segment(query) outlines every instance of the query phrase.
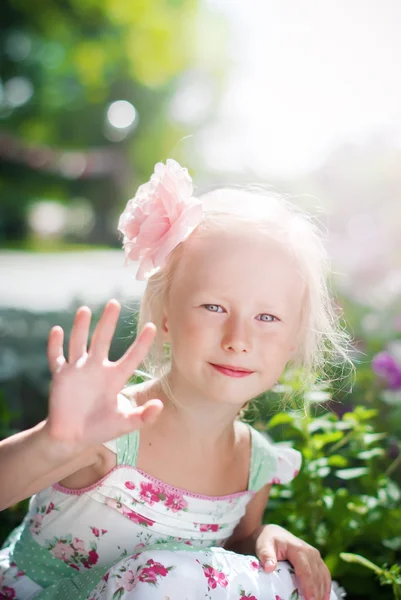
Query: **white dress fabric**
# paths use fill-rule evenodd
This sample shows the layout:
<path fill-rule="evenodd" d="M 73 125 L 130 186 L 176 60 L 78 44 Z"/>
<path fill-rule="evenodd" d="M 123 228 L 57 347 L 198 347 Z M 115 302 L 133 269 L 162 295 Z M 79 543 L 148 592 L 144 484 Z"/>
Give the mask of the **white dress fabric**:
<path fill-rule="evenodd" d="M 249 485 L 246 491 L 225 496 L 206 496 L 173 487 L 136 468 L 140 432 L 134 432 L 105 445 L 117 453 L 117 466 L 97 484 L 80 490 L 71 490 L 56 484 L 32 497 L 28 513 L 22 524 L 10 537 L 0 554 L 0 599 L 35 600 L 55 599 L 60 600 L 118 600 L 122 598 L 136 600 L 302 600 L 303 596 L 292 566 L 287 562 L 281 562 L 272 574 L 265 573 L 256 557 L 240 555 L 225 549 L 224 545 L 245 513 L 247 504 L 261 487 L 268 483 L 286 483 L 296 476 L 301 466 L 301 454 L 290 447 L 271 444 L 262 434 L 249 426 L 251 438 L 251 459 Z M 339 597 L 332 591 L 331 600 Z"/>

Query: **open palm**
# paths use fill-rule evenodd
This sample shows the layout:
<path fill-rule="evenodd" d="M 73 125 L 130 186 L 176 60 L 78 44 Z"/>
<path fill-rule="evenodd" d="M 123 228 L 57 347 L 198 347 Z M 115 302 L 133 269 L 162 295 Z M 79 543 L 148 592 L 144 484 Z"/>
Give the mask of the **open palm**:
<path fill-rule="evenodd" d="M 109 300 L 93 334 L 89 349 L 88 340 L 91 317 L 91 310 L 87 307 L 82 307 L 77 310 L 69 343 L 68 362 L 63 353 L 63 345 L 64 333 L 62 327 L 53 327 L 49 335 L 48 344 L 48 358 L 52 379 L 50 394 L 47 427 L 52 438 L 84 447 L 114 439 L 155 420 L 163 408 L 162 402 L 156 399 L 147 401 L 142 407 L 122 407 L 118 400 L 118 395 L 148 352 L 155 335 L 156 329 L 154 325 L 148 322 L 135 341 L 118 361 L 112 363 L 108 358 L 110 347 L 120 312 L 120 304 L 115 300 Z"/>

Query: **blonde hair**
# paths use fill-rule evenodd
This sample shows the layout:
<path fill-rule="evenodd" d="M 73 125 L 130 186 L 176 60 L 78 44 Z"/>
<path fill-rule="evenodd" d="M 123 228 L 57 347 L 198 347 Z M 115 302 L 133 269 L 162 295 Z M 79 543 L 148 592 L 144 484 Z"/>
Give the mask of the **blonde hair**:
<path fill-rule="evenodd" d="M 306 285 L 297 350 L 290 364 L 301 371 L 301 384 L 304 390 L 320 379 L 328 381 L 330 368 L 340 365 L 353 367 L 349 354 L 350 336 L 341 325 L 339 310 L 334 305 L 329 287 L 330 265 L 323 241 L 323 231 L 317 219 L 277 193 L 259 187 L 245 188 L 225 188 L 214 190 L 198 197 L 202 201 L 204 212 L 202 220 L 190 236 L 206 236 L 209 231 L 221 228 L 226 229 L 230 224 L 241 223 L 267 233 L 270 238 L 286 246 L 297 260 Z M 149 278 L 141 303 L 138 320 L 138 332 L 148 320 L 156 325 L 157 333 L 152 349 L 144 363 L 145 369 L 150 376 L 160 378 L 163 389 L 169 398 L 175 398 L 165 378 L 170 366 L 169 353 L 162 340 L 161 325 L 163 310 L 167 300 L 172 280 L 186 245 L 186 240 L 171 252 L 164 268 Z"/>

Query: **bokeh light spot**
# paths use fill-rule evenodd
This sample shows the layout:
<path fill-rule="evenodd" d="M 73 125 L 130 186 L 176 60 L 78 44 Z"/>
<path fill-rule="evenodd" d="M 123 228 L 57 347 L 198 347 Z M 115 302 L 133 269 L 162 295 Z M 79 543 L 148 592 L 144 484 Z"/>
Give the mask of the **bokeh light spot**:
<path fill-rule="evenodd" d="M 25 77 L 13 77 L 8 80 L 4 85 L 4 99 L 6 104 L 10 107 L 14 108 L 19 107 L 23 105 L 30 100 L 33 94 L 34 90 L 32 83 Z"/>
<path fill-rule="evenodd" d="M 110 124 L 114 127 L 118 129 L 125 129 L 131 127 L 135 122 L 137 118 L 137 112 L 134 106 L 130 102 L 123 100 L 112 102 L 112 104 L 109 107 L 107 113 L 107 118 Z"/>

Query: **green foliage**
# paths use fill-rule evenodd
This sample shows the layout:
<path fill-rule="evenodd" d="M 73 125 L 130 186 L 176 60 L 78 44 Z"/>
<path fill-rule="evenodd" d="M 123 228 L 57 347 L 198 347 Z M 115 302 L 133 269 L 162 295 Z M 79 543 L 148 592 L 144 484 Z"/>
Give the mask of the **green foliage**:
<path fill-rule="evenodd" d="M 31 91 L 24 101 L 7 102 L 3 93 L 0 104 L 1 134 L 6 131 L 13 138 L 0 140 L 0 244 L 6 245 L 29 235 L 26 219 L 32 202 L 43 199 L 67 204 L 84 197 L 97 216 L 92 230 L 81 235 L 70 231 L 73 241 L 117 245 L 116 224 L 118 215 L 135 188 L 150 176 L 155 163 L 170 156 L 180 159 L 177 147 L 181 139 L 195 132 L 200 123 L 184 125 L 171 117 L 171 100 L 187 76 L 197 74 L 206 78 L 217 100 L 219 83 L 226 60 L 224 35 L 220 35 L 218 52 L 211 54 L 199 40 L 200 30 L 197 23 L 204 18 L 208 44 L 222 21 L 217 15 L 207 17 L 198 0 L 157 0 L 152 2 L 117 0 L 39 0 L 38 4 L 24 0 L 6 0 L 2 5 L 0 57 L 4 90 L 10 81 Z M 109 105 L 118 100 L 128 101 L 136 108 L 136 127 L 125 137 L 108 126 L 106 116 Z M 95 150 L 103 153 L 103 158 L 89 152 Z M 18 152 L 15 147 L 17 141 L 23 146 Z"/>
<path fill-rule="evenodd" d="M 290 486 L 273 486 L 265 517 L 266 521 L 280 524 L 307 542 L 319 548 L 332 574 L 350 593 L 364 591 L 366 599 L 370 592 L 371 585 L 367 577 L 355 578 L 355 574 L 340 561 L 340 553 L 345 551 L 360 552 L 382 562 L 394 562 L 401 554 L 401 487 L 388 475 L 395 461 L 388 457 L 386 450 L 387 433 L 375 430 L 376 410 L 358 406 L 340 418 L 330 411 L 312 418 L 309 407 L 302 411 L 279 412 L 264 425 L 264 431 L 277 442 L 290 441 L 303 454 L 303 468 Z"/>
<path fill-rule="evenodd" d="M 348 553 L 341 553 L 340 558 L 348 563 L 359 564 L 373 571 L 377 576 L 381 585 L 391 585 L 395 600 L 401 600 L 401 569 L 400 565 L 393 565 L 388 569 L 386 564 L 382 568 L 368 560 L 362 556 Z"/>

